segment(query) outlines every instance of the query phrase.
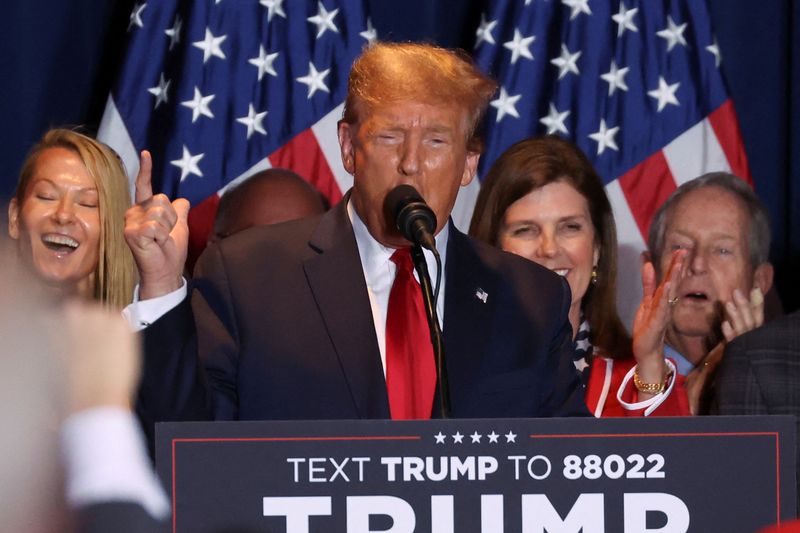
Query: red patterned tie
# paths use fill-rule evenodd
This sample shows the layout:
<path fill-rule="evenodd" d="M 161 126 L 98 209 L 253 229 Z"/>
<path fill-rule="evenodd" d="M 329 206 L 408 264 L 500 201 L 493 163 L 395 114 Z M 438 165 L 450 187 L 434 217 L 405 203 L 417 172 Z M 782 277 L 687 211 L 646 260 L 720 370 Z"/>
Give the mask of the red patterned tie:
<path fill-rule="evenodd" d="M 391 416 L 394 420 L 411 419 L 430 419 L 436 383 L 436 372 L 433 349 L 423 301 L 421 287 L 414 277 L 409 248 L 395 250 L 391 259 L 397 266 L 397 273 L 390 292 L 386 326 L 386 378 Z"/>

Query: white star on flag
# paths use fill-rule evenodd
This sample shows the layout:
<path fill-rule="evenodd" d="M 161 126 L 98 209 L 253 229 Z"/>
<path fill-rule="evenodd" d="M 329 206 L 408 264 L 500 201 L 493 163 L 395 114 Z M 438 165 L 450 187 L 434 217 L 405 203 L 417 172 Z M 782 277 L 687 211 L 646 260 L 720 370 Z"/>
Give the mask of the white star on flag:
<path fill-rule="evenodd" d="M 360 36 L 366 40 L 371 44 L 375 42 L 378 37 L 376 29 L 373 26 L 370 18 L 367 18 L 367 29 L 359 33 Z"/>
<path fill-rule="evenodd" d="M 309 62 L 309 73 L 305 76 L 297 78 L 296 81 L 308 85 L 308 94 L 307 98 L 310 99 L 318 89 L 325 92 L 330 92 L 324 81 L 325 77 L 329 74 L 330 69 L 327 69 L 321 72 L 317 71 L 312 62 Z"/>
<path fill-rule="evenodd" d="M 129 21 L 128 32 L 135 26 L 142 28 L 143 26 L 142 13 L 147 6 L 146 2 L 139 4 L 135 4 L 133 9 L 130 15 Z"/>
<path fill-rule="evenodd" d="M 193 43 L 193 46 L 202 50 L 203 50 L 203 63 L 205 64 L 212 56 L 223 59 L 227 58 L 221 49 L 221 45 L 227 38 L 226 34 L 218 37 L 213 35 L 208 27 L 205 29 L 205 35 L 204 39 Z"/>
<path fill-rule="evenodd" d="M 194 95 L 192 99 L 187 101 L 181 102 L 182 105 L 191 109 L 192 111 L 192 123 L 195 123 L 201 115 L 210 118 L 215 118 L 209 107 L 210 102 L 216 97 L 213 95 L 203 96 L 198 87 L 195 86 L 194 91 Z"/>
<path fill-rule="evenodd" d="M 574 54 L 571 54 L 565 44 L 562 44 L 561 51 L 561 55 L 557 58 L 551 60 L 551 63 L 559 67 L 559 74 L 558 79 L 560 80 L 569 73 L 580 74 L 579 70 L 576 63 L 583 52 L 579 51 Z"/>
<path fill-rule="evenodd" d="M 506 439 L 506 443 L 516 443 L 516 439 L 517 435 L 510 431 L 505 435 Z"/>
<path fill-rule="evenodd" d="M 623 2 L 621 2 L 619 12 L 612 16 L 612 20 L 618 24 L 617 37 L 622 36 L 625 30 L 629 30 L 633 32 L 638 32 L 638 29 L 633 22 L 633 18 L 638 11 L 639 8 L 627 9 Z"/>
<path fill-rule="evenodd" d="M 497 99 L 490 102 L 490 105 L 498 110 L 497 112 L 496 123 L 503 119 L 506 114 L 519 119 L 519 114 L 517 111 L 515 106 L 517 101 L 521 98 L 521 94 L 510 96 L 502 86 L 500 89 L 500 94 Z"/>
<path fill-rule="evenodd" d="M 565 119 L 569 116 L 570 112 L 569 110 L 563 112 L 559 112 L 552 102 L 549 106 L 549 113 L 547 116 L 540 119 L 540 123 L 544 124 L 547 128 L 547 134 L 550 135 L 557 132 L 567 135 L 568 131 L 564 123 Z"/>
<path fill-rule="evenodd" d="M 658 101 L 657 111 L 659 112 L 663 110 L 665 106 L 669 104 L 679 106 L 679 102 L 676 97 L 675 94 L 681 82 L 677 82 L 671 85 L 666 82 L 663 77 L 659 77 L 659 84 L 658 88 L 647 92 L 647 94 Z"/>
<path fill-rule="evenodd" d="M 189 174 L 194 174 L 200 177 L 204 177 L 198 165 L 199 161 L 204 157 L 203 153 L 192 155 L 189 151 L 187 147 L 183 144 L 183 151 L 181 159 L 171 161 L 171 164 L 181 168 L 181 176 L 180 181 L 183 182 Z"/>
<path fill-rule="evenodd" d="M 483 436 L 476 431 L 471 435 L 470 435 L 472 444 L 473 443 L 480 443 L 482 437 Z"/>
<path fill-rule="evenodd" d="M 589 339 L 582 339 L 576 342 L 576 347 L 581 350 L 585 351 L 589 351 L 588 350 L 590 346 L 590 342 Z"/>
<path fill-rule="evenodd" d="M 174 46 L 180 43 L 180 32 L 182 28 L 183 21 L 179 15 L 176 15 L 174 22 L 172 27 L 165 30 L 164 32 L 170 39 L 169 50 L 173 50 Z"/>
<path fill-rule="evenodd" d="M 571 20 L 575 19 L 579 14 L 584 13 L 589 15 L 593 14 L 588 4 L 589 0 L 562 0 L 562 3 L 572 9 L 570 17 L 570 21 Z"/>
<path fill-rule="evenodd" d="M 494 45 L 496 44 L 492 31 L 497 26 L 498 22 L 497 20 L 491 21 L 486 21 L 486 15 L 482 13 L 480 25 L 476 32 L 477 39 L 475 45 L 476 48 L 484 42 Z"/>
<path fill-rule="evenodd" d="M 619 127 L 607 128 L 606 124 L 604 119 L 601 119 L 599 129 L 598 131 L 589 135 L 590 138 L 598 143 L 597 154 L 599 156 L 605 151 L 606 147 L 613 149 L 615 151 L 619 151 L 615 141 L 615 136 L 619 130 Z"/>
<path fill-rule="evenodd" d="M 156 110 L 161 103 L 168 103 L 168 96 L 167 91 L 168 91 L 171 80 L 165 80 L 163 72 L 161 73 L 158 85 L 155 87 L 147 88 L 148 92 L 156 97 L 154 108 Z"/>
<path fill-rule="evenodd" d="M 609 90 L 608 94 L 609 96 L 613 95 L 617 88 L 625 91 L 629 91 L 625 81 L 625 77 L 629 71 L 629 67 L 618 68 L 615 61 L 612 60 L 610 70 L 606 73 L 601 75 L 600 78 L 609 83 Z"/>
<path fill-rule="evenodd" d="M 493 431 L 491 433 L 486 436 L 489 438 L 489 443 L 497 443 L 500 435 Z"/>
<path fill-rule="evenodd" d="M 685 47 L 687 43 L 682 33 L 686 30 L 688 24 L 686 23 L 679 25 L 681 26 L 676 25 L 671 16 L 667 16 L 667 28 L 657 32 L 656 35 L 663 38 L 667 41 L 667 52 L 671 51 L 677 44 L 679 44 Z"/>
<path fill-rule="evenodd" d="M 535 36 L 523 37 L 519 30 L 515 28 L 513 39 L 504 43 L 504 48 L 511 50 L 512 54 L 510 62 L 514 65 L 520 56 L 532 60 L 534 59 L 529 47 L 535 40 Z"/>
<path fill-rule="evenodd" d="M 248 115 L 245 117 L 237 118 L 236 122 L 243 124 L 247 127 L 247 139 L 249 140 L 254 131 L 266 136 L 267 133 L 263 126 L 263 121 L 267 114 L 267 110 L 257 114 L 251 102 L 248 109 Z"/>
<path fill-rule="evenodd" d="M 338 34 L 339 30 L 333 22 L 333 18 L 338 14 L 339 9 L 337 8 L 330 12 L 327 11 L 320 0 L 318 3 L 318 14 L 312 17 L 306 19 L 317 26 L 317 33 L 316 38 L 319 39 L 328 29 Z"/>
<path fill-rule="evenodd" d="M 268 23 L 272 21 L 273 16 L 277 15 L 283 18 L 286 18 L 286 15 L 283 9 L 282 5 L 284 0 L 259 0 L 261 5 L 267 8 L 267 19 Z"/>
<path fill-rule="evenodd" d="M 710 45 L 705 47 L 705 51 L 706 50 L 711 53 L 715 56 L 715 65 L 718 69 L 721 63 L 721 53 L 719 49 L 718 43 L 715 36 L 713 43 Z"/>
<path fill-rule="evenodd" d="M 261 81 L 264 74 L 267 73 L 273 76 L 277 77 L 277 73 L 274 68 L 273 63 L 280 53 L 276 52 L 268 55 L 263 45 L 259 45 L 259 56 L 248 60 L 248 63 L 257 67 L 258 71 L 258 81 Z"/>
<path fill-rule="evenodd" d="M 457 430 L 457 433 L 453 435 L 452 435 L 454 444 L 455 443 L 462 443 L 463 441 L 463 435 L 459 432 Z"/>
<path fill-rule="evenodd" d="M 445 442 L 446 437 L 441 431 L 435 435 L 434 436 L 437 445 L 438 444 L 444 444 Z"/>

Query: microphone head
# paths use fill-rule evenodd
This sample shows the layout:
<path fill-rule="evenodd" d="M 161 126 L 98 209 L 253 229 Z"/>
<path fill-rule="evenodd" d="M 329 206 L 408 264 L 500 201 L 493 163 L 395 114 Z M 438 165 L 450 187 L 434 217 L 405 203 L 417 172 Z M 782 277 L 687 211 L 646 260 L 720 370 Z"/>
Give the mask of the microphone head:
<path fill-rule="evenodd" d="M 404 237 L 411 242 L 420 243 L 418 234 L 420 227 L 432 235 L 436 228 L 436 218 L 434 213 L 419 193 L 413 186 L 406 184 L 397 186 L 388 193 L 385 200 L 385 208 L 390 220 Z"/>

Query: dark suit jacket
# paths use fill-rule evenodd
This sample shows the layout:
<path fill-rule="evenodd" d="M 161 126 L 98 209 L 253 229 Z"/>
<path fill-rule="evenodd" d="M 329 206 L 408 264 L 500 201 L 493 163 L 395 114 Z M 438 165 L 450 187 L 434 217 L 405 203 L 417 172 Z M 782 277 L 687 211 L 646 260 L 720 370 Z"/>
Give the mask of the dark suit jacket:
<path fill-rule="evenodd" d="M 247 230 L 209 248 L 199 261 L 190 310 L 186 301 L 146 329 L 146 361 L 139 408 L 146 421 L 203 418 L 225 420 L 389 418 L 388 399 L 368 295 L 354 234 L 343 203 L 321 217 Z M 567 318 L 571 298 L 564 279 L 531 262 L 474 241 L 451 226 L 446 263 L 444 338 L 453 417 L 540 417 L 587 414 L 572 357 L 571 331 Z M 198 390 L 205 391 L 211 412 L 204 409 Z M 475 295 L 480 288 L 489 295 L 485 303 Z"/>
<path fill-rule="evenodd" d="M 774 320 L 763 326 L 738 337 L 726 347 L 715 384 L 716 393 L 712 407 L 712 413 L 724 415 L 744 415 L 777 414 L 800 416 L 800 310 Z M 797 465 L 800 470 L 800 440 L 797 440 Z M 798 509 L 800 509 L 800 474 L 798 480 Z M 797 433 L 800 437 L 800 418 L 798 418 Z"/>
<path fill-rule="evenodd" d="M 726 348 L 716 382 L 716 406 L 719 414 L 800 414 L 800 311 L 772 321 L 762 327 L 737 337 Z"/>
<path fill-rule="evenodd" d="M 166 532 L 170 530 L 170 524 L 166 521 L 158 521 L 151 517 L 140 505 L 126 502 L 107 502 L 88 506 L 75 511 L 76 526 L 75 531 L 79 533 L 147 533 Z"/>

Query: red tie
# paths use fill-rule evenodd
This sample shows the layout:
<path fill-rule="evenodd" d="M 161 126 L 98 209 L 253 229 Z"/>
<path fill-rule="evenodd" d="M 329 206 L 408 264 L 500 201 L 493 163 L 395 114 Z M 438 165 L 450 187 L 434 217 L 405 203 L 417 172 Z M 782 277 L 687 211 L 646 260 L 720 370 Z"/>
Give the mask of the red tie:
<path fill-rule="evenodd" d="M 429 329 L 424 308 L 421 287 L 414 277 L 409 248 L 395 250 L 391 259 L 397 266 L 396 276 L 390 292 L 386 326 L 386 379 L 390 409 L 392 419 L 430 419 L 436 383 L 436 371 Z"/>

